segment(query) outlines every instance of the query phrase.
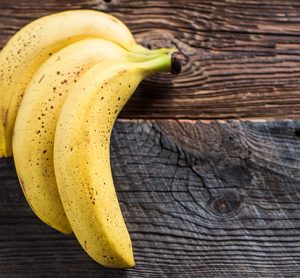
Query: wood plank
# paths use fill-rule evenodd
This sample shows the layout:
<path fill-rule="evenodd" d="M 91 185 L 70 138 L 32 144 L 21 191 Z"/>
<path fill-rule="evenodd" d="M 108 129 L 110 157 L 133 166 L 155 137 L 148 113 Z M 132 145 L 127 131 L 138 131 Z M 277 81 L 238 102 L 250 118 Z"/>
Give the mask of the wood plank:
<path fill-rule="evenodd" d="M 191 277 L 297 277 L 300 272 L 300 121 L 285 120 L 279 121 L 234 121 L 142 120 L 135 121 L 119 120 L 113 130 L 111 148 L 113 176 L 124 216 L 133 241 L 134 252 L 137 265 L 133 270 L 106 270 L 89 259 L 72 236 L 64 236 L 47 227 L 36 218 L 25 201 L 18 183 L 12 160 L 0 159 L 0 277 Z"/>
<path fill-rule="evenodd" d="M 252 0 L 210 1 L 185 1 L 181 0 L 171 1 L 115 0 L 111 1 L 89 0 L 40 1 L 36 0 L 0 0 L 0 45 L 3 46 L 4 42 L 16 31 L 30 21 L 40 16 L 54 12 L 68 9 L 89 8 L 98 9 L 112 13 L 124 21 L 134 33 L 138 41 L 150 47 L 175 46 L 189 59 L 181 75 L 175 78 L 165 74 L 158 75 L 145 81 L 120 116 L 124 118 L 180 118 L 201 119 L 267 117 L 272 118 L 299 118 L 300 112 L 300 8 L 299 1 L 291 0 L 284 1 L 274 0 L 264 3 Z"/>

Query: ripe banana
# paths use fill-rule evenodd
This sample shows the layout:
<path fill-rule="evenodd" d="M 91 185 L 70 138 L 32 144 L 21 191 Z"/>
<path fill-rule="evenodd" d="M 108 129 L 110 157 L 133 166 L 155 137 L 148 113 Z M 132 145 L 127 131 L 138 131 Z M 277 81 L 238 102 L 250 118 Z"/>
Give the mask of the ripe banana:
<path fill-rule="evenodd" d="M 97 37 L 109 40 L 118 44 L 124 48 L 132 52 L 141 53 L 150 57 L 154 57 L 161 54 L 164 49 L 151 51 L 137 44 L 128 28 L 118 19 L 110 15 L 98 11 L 86 10 L 74 10 L 54 14 L 46 16 L 34 21 L 23 28 L 13 36 L 2 50 L 0 54 L 0 97 L 1 101 L 0 108 L 0 157 L 7 157 L 12 155 L 11 145 L 11 141 L 15 120 L 19 105 L 24 93 L 25 89 L 33 75 L 37 71 L 41 64 L 56 52 L 66 46 L 75 42 L 86 38 Z"/>
<path fill-rule="evenodd" d="M 164 54 L 158 58 L 144 63 L 121 63 L 113 61 L 104 61 L 92 67 L 85 73 L 71 90 L 63 105 L 57 125 L 54 144 L 54 164 L 57 183 L 63 206 L 72 228 L 81 245 L 94 260 L 105 266 L 115 268 L 132 267 L 134 262 L 131 242 L 118 202 L 111 173 L 109 148 L 111 131 L 116 118 L 118 114 L 138 85 L 144 78 L 158 71 L 169 71 L 171 67 L 171 60 L 170 55 Z"/>
<path fill-rule="evenodd" d="M 138 61 L 148 58 L 127 51 L 112 42 L 100 39 L 85 39 L 70 45 L 59 51 L 46 61 L 36 73 L 27 87 L 19 108 L 14 130 L 13 143 L 13 151 L 15 164 L 18 176 L 24 193 L 28 202 L 35 213 L 40 219 L 50 226 L 64 233 L 69 234 L 72 230 L 63 209 L 56 184 L 53 162 L 53 156 L 54 136 L 57 119 L 62 106 L 63 102 L 73 85 L 79 80 L 81 75 L 93 65 L 105 59 L 109 59 L 123 61 Z"/>

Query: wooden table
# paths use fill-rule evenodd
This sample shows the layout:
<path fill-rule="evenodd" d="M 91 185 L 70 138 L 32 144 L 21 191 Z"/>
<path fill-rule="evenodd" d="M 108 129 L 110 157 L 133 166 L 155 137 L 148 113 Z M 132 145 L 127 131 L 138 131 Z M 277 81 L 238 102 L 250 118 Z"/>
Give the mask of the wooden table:
<path fill-rule="evenodd" d="M 143 83 L 123 111 L 113 131 L 111 149 L 113 175 L 121 206 L 133 243 L 136 265 L 135 269 L 121 270 L 105 269 L 91 260 L 83 251 L 73 236 L 65 236 L 48 227 L 35 217 L 25 200 L 18 182 L 12 159 L 0 159 L 0 277 L 241 277 L 295 277 L 300 275 L 300 42 L 300 2 L 295 0 L 262 2 L 253 0 L 240 1 L 155 1 L 47 0 L 0 0 L 0 45 L 25 24 L 40 16 L 67 9 L 91 8 L 109 12 L 123 20 L 131 29 L 139 42 L 150 47 L 177 46 L 188 61 L 180 75 L 175 78 L 167 74 L 156 75 Z"/>

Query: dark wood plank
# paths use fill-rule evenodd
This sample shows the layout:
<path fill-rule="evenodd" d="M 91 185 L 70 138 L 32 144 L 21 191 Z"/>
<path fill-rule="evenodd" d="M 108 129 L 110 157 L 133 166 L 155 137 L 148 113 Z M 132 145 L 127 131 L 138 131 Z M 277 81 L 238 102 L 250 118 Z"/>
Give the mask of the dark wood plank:
<path fill-rule="evenodd" d="M 300 121 L 283 120 L 279 121 L 221 121 L 155 120 L 133 121 L 119 120 L 113 130 L 111 147 L 112 169 L 120 202 L 133 242 L 135 256 L 137 265 L 133 270 L 107 270 L 91 261 L 81 249 L 72 236 L 64 236 L 47 227 L 36 218 L 26 203 L 19 187 L 12 160 L 0 159 L 0 277 L 182 277 L 297 277 L 300 272 Z"/>
<path fill-rule="evenodd" d="M 273 0 L 265 3 L 251 0 L 213 1 L 185 1 L 181 0 L 171 1 L 146 1 L 112 0 L 111 2 L 98 0 L 50 0 L 46 1 L 30 0 L 0 0 L 0 45 L 3 46 L 4 42 L 16 31 L 30 21 L 40 16 L 54 12 L 69 9 L 88 8 L 104 10 L 121 18 L 131 29 L 139 42 L 152 47 L 175 45 L 187 58 L 188 62 L 181 75 L 175 78 L 162 74 L 149 79 L 141 87 L 123 111 L 120 117 L 151 118 L 187 118 L 202 119 L 263 117 L 274 118 L 286 117 L 291 118 L 299 118 L 300 112 L 300 35 L 300 3 L 295 0 Z"/>

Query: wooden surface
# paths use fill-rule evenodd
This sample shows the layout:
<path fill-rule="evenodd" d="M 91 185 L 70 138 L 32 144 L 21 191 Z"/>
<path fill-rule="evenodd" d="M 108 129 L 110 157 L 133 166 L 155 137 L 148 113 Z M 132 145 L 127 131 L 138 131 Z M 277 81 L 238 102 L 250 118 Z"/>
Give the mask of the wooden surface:
<path fill-rule="evenodd" d="M 300 50 L 300 5 L 299 1 L 223 1 L 193 1 L 65 0 L 0 0 L 0 48 L 14 32 L 35 18 L 57 11 L 82 8 L 100 9 L 116 15 L 128 25 L 139 42 L 150 47 L 177 46 L 188 61 L 180 75 L 175 78 L 167 74 L 156 75 L 143 83 L 125 108 L 113 131 L 111 150 L 113 174 L 121 206 L 133 243 L 136 267 L 129 270 L 108 270 L 93 262 L 79 246 L 74 237 L 62 235 L 48 227 L 36 218 L 23 197 L 11 159 L 0 159 L 0 278 L 31 277 L 247 277 L 300 277 Z"/>
<path fill-rule="evenodd" d="M 230 277 L 238 274 L 242 277 L 290 277 L 300 273 L 300 185 L 300 139 L 299 135 L 300 121 L 254 122 L 214 122 L 209 124 L 201 122 L 166 120 L 151 121 L 119 121 L 115 127 L 112 138 L 111 151 L 114 178 L 122 210 L 132 239 L 136 263 L 136 268 L 129 270 L 107 270 L 90 260 L 72 236 L 63 236 L 39 221 L 25 202 L 11 160 L 0 160 L 0 277 L 97 277 L 122 275 L 129 277 Z"/>

